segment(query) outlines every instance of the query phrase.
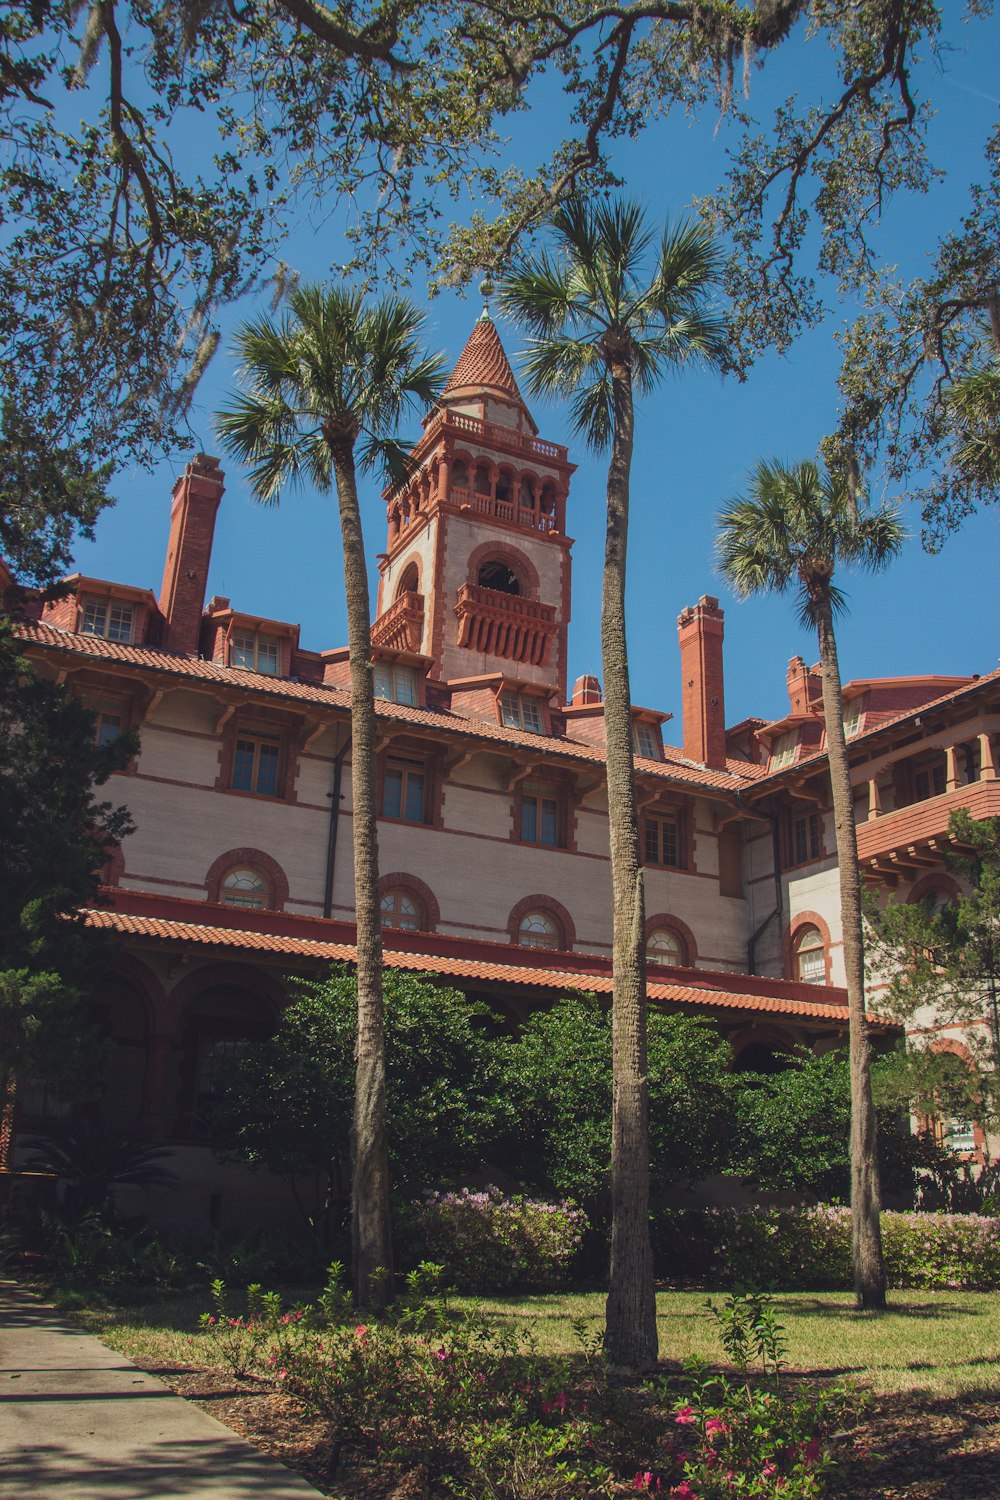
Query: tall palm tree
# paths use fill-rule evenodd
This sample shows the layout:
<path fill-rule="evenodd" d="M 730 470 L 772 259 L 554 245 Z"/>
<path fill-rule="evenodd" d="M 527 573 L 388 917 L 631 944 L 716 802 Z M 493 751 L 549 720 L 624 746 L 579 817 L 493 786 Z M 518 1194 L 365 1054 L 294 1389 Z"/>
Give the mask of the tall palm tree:
<path fill-rule="evenodd" d="M 691 225 L 667 226 L 658 240 L 635 202 L 589 204 L 573 200 L 553 217 L 554 250 L 518 264 L 500 290 L 501 306 L 532 333 L 525 367 L 530 389 L 536 394 L 570 397 L 571 423 L 595 451 L 610 451 L 602 606 L 602 647 L 613 908 L 613 1085 L 611 1178 L 613 1217 L 606 1342 L 611 1361 L 623 1367 L 644 1369 L 656 1360 L 657 1340 L 648 1211 L 649 1146 L 646 1065 L 646 994 L 643 881 L 635 795 L 625 609 L 626 550 L 634 427 L 634 392 L 648 394 L 671 368 L 686 364 L 724 364 L 723 323 L 709 310 L 708 295 L 720 276 L 720 257 L 706 231 Z"/>
<path fill-rule="evenodd" d="M 357 472 L 377 470 L 399 478 L 406 472 L 407 448 L 393 433 L 404 412 L 414 403 L 429 404 L 440 390 L 445 364 L 422 347 L 423 315 L 405 301 L 391 297 L 368 305 L 355 290 L 308 285 L 294 292 L 282 317 L 245 323 L 236 336 L 244 392 L 219 416 L 218 427 L 226 447 L 249 467 L 253 493 L 264 504 L 277 504 L 283 487 L 308 480 L 320 491 L 336 490 L 343 546 L 351 686 L 352 782 L 358 1005 L 352 1187 L 352 1234 L 355 1282 L 360 1305 L 383 1304 L 389 1293 L 388 1279 L 372 1273 L 392 1270 L 386 1135 L 382 955 L 378 874 L 374 698 L 367 571 L 357 488 Z"/>
<path fill-rule="evenodd" d="M 753 474 L 748 497 L 735 499 L 722 509 L 718 522 L 718 553 L 721 570 L 739 596 L 798 589 L 801 621 L 816 628 L 820 653 L 824 718 L 840 883 L 843 948 L 849 1005 L 851 1104 L 852 1255 L 856 1297 L 860 1307 L 877 1308 L 885 1306 L 885 1281 L 880 1228 L 880 1193 L 864 992 L 864 960 L 861 888 L 834 619 L 845 607 L 844 595 L 832 580 L 839 563 L 875 572 L 883 570 L 901 549 L 905 534 L 895 507 L 872 512 L 860 505 L 856 488 L 846 476 L 822 473 L 812 461 L 791 466 L 762 462 Z"/>

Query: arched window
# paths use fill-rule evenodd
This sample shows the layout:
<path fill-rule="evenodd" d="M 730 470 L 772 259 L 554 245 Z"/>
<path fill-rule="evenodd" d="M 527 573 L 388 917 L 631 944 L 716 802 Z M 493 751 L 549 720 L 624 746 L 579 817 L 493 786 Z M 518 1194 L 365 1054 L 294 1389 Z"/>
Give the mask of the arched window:
<path fill-rule="evenodd" d="M 659 927 L 653 930 L 648 937 L 646 947 L 647 955 L 653 962 L 672 965 L 684 965 L 685 955 L 681 941 L 677 934 L 668 928 Z"/>
<path fill-rule="evenodd" d="M 794 977 L 801 982 L 813 984 L 826 984 L 826 956 L 823 938 L 818 928 L 810 924 L 800 928 L 795 936 L 793 945 Z"/>
<path fill-rule="evenodd" d="M 561 935 L 555 918 L 547 912 L 539 910 L 527 912 L 521 919 L 518 928 L 518 942 L 521 946 L 548 949 L 559 949 L 561 945 Z"/>
<path fill-rule="evenodd" d="M 419 574 L 416 562 L 411 562 L 404 570 L 400 578 L 395 595 L 397 599 L 407 593 L 419 593 Z"/>
<path fill-rule="evenodd" d="M 509 469 L 500 469 L 497 480 L 495 496 L 498 501 L 508 503 L 513 499 L 514 476 Z"/>
<path fill-rule="evenodd" d="M 536 506 L 536 495 L 535 482 L 530 476 L 525 476 L 520 480 L 519 491 L 519 504 L 522 509 L 534 510 Z"/>
<path fill-rule="evenodd" d="M 482 495 L 489 495 L 491 491 L 490 478 L 490 472 L 488 466 L 484 464 L 480 464 L 476 466 L 475 477 L 475 493 Z"/>
<path fill-rule="evenodd" d="M 453 464 L 451 470 L 451 483 L 453 487 L 460 489 L 467 489 L 469 485 L 469 473 L 468 466 L 464 460 L 460 459 L 456 459 Z"/>
<path fill-rule="evenodd" d="M 733 1063 L 733 1071 L 739 1073 L 754 1073 L 770 1076 L 787 1070 L 793 1066 L 793 1057 L 781 1047 L 764 1041 L 750 1043 L 741 1049 Z"/>
<path fill-rule="evenodd" d="M 402 887 L 394 887 L 384 892 L 381 897 L 381 917 L 383 927 L 400 930 L 424 930 L 426 926 L 420 902 L 410 891 Z"/>
<path fill-rule="evenodd" d="M 245 868 L 238 868 L 230 871 L 223 879 L 220 890 L 221 904 L 233 907 L 263 909 L 268 906 L 268 886 L 263 876 L 253 869 Z"/>
<path fill-rule="evenodd" d="M 520 581 L 517 576 L 505 562 L 493 559 L 482 564 L 478 571 L 477 580 L 478 585 L 511 595 L 519 595 L 521 591 Z"/>

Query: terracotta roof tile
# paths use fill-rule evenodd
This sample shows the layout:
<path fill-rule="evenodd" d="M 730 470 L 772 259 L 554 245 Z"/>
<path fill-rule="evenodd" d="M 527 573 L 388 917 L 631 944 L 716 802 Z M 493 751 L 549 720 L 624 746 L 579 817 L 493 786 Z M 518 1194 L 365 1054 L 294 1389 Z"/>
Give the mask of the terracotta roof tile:
<path fill-rule="evenodd" d="M 475 323 L 464 350 L 445 388 L 445 395 L 454 390 L 472 387 L 486 387 L 512 397 L 521 404 L 524 404 L 511 367 L 495 325 L 490 317 L 484 316 Z"/>
<path fill-rule="evenodd" d="M 207 946 L 269 953 L 277 956 L 310 958 L 325 962 L 353 962 L 357 954 L 354 945 L 277 935 L 94 909 L 81 913 L 89 926 L 129 936 L 161 939 Z M 386 967 L 415 972 L 562 991 L 588 991 L 610 995 L 613 986 L 610 974 L 566 971 L 439 955 L 426 955 L 385 949 L 384 960 Z M 651 1001 L 781 1014 L 786 1016 L 846 1022 L 846 1005 L 805 1001 L 779 995 L 767 996 L 683 983 L 648 980 L 647 991 Z"/>
<path fill-rule="evenodd" d="M 23 641 L 72 654 L 84 660 L 117 662 L 188 680 L 247 690 L 272 698 L 280 698 L 349 711 L 349 690 L 312 683 L 298 682 L 152 648 L 127 645 L 88 635 L 79 635 L 36 622 L 19 622 L 15 630 Z M 395 721 L 400 725 L 510 746 L 531 753 L 550 755 L 591 763 L 604 764 L 603 750 L 582 741 L 530 733 L 451 711 L 420 708 L 379 699 L 375 706 L 379 721 Z M 665 761 L 638 760 L 640 772 L 670 782 L 734 794 L 755 780 L 756 768 L 730 761 L 728 771 L 715 771 L 685 760 L 676 752 L 665 752 Z"/>

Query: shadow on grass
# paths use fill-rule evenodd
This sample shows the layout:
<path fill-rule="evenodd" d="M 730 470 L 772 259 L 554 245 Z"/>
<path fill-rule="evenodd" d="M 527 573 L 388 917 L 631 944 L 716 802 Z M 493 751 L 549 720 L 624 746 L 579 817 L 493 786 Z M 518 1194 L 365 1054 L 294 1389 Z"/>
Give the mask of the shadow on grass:
<path fill-rule="evenodd" d="M 833 1303 L 816 1300 L 789 1299 L 776 1296 L 772 1300 L 772 1306 L 788 1317 L 825 1317 L 867 1322 L 883 1318 L 901 1318 L 933 1321 L 944 1318 L 966 1318 L 982 1316 L 982 1310 L 948 1302 L 920 1303 L 890 1302 L 887 1308 L 879 1310 L 858 1309 L 852 1301 Z"/>

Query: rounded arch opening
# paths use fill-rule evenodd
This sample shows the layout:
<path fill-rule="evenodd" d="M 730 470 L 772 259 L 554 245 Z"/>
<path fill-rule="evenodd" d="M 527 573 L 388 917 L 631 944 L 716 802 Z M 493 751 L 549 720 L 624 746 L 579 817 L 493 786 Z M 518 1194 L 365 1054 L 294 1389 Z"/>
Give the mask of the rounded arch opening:
<path fill-rule="evenodd" d="M 416 561 L 411 561 L 404 569 L 401 575 L 395 591 L 395 599 L 399 599 L 403 595 L 409 593 L 419 593 L 419 569 Z"/>
<path fill-rule="evenodd" d="M 477 576 L 477 585 L 513 596 L 521 595 L 521 583 L 517 575 L 503 559 L 492 559 L 484 562 L 479 568 Z"/>
<path fill-rule="evenodd" d="M 276 1019 L 272 1006 L 258 994 L 236 983 L 214 985 L 194 997 L 183 1010 L 178 1029 L 176 1096 L 176 1116 L 178 1132 L 184 1137 L 204 1138 L 211 1109 L 217 1097 L 228 1066 L 245 1052 L 248 1045 L 265 1039 L 273 1034 Z"/>

